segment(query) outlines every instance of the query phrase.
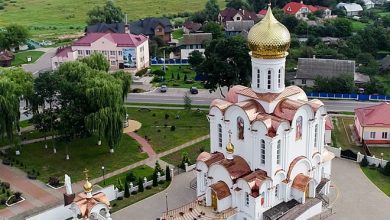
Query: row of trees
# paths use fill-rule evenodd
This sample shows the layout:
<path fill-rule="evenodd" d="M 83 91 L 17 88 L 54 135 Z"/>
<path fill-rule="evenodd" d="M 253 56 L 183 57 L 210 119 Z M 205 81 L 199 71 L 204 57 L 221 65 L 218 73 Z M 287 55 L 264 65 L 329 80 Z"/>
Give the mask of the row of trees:
<path fill-rule="evenodd" d="M 8 49 L 9 50 L 12 48 L 16 48 L 23 44 L 27 42 L 29 36 L 30 36 L 28 31 L 25 27 L 18 25 L 12 24 L 14 25 L 9 25 L 4 28 L 6 29 L 1 30 L 0 28 L 0 50 L 4 49 Z"/>

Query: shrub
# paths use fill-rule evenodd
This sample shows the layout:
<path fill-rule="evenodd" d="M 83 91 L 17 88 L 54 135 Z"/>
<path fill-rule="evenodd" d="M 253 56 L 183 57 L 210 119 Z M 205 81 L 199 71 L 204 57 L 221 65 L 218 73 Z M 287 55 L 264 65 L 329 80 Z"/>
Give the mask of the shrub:
<path fill-rule="evenodd" d="M 184 77 L 184 78 L 185 83 L 188 79 L 187 74 L 185 74 Z"/>
<path fill-rule="evenodd" d="M 119 190 L 117 191 L 123 191 L 124 187 L 123 189 L 123 185 L 120 179 L 118 177 L 117 182 L 116 188 Z"/>
<path fill-rule="evenodd" d="M 200 146 L 202 147 L 199 147 L 199 152 L 201 153 L 205 151 L 205 150 L 204 146 Z"/>
<path fill-rule="evenodd" d="M 10 189 L 10 183 L 6 182 L 2 182 L 1 185 L 4 189 Z"/>
<path fill-rule="evenodd" d="M 189 159 L 188 154 L 187 152 L 183 152 L 182 155 L 182 161 L 180 165 L 179 166 L 180 168 L 185 169 L 185 164 L 186 162 L 189 166 L 190 164 L 190 163 Z"/>
<path fill-rule="evenodd" d="M 165 76 L 165 72 L 162 70 L 156 70 L 152 72 L 154 73 L 153 74 L 157 76 Z"/>
<path fill-rule="evenodd" d="M 61 185 L 60 181 L 58 177 L 49 177 L 48 183 L 50 183 L 48 184 L 54 187 L 57 187 Z"/>
<path fill-rule="evenodd" d="M 148 68 L 143 68 L 145 69 L 140 70 L 137 72 L 136 72 L 135 76 L 141 76 L 145 75 L 148 71 Z"/>
<path fill-rule="evenodd" d="M 367 159 L 367 156 L 365 155 L 360 163 L 360 164 L 362 167 L 366 167 L 370 164 L 369 163 Z"/>
<path fill-rule="evenodd" d="M 165 119 L 166 121 L 169 117 L 169 114 L 166 113 L 165 115 Z"/>
<path fill-rule="evenodd" d="M 388 161 L 382 170 L 382 173 L 387 176 L 390 176 L 390 161 L 389 162 Z"/>
<path fill-rule="evenodd" d="M 149 185 L 145 187 L 147 188 L 145 189 L 149 190 L 153 187 Z"/>
<path fill-rule="evenodd" d="M 176 128 L 175 125 L 172 125 L 170 129 L 171 131 L 175 131 Z"/>
<path fill-rule="evenodd" d="M 124 196 L 125 198 L 129 198 L 130 196 L 129 186 L 127 182 L 125 182 L 124 187 Z"/>
<path fill-rule="evenodd" d="M 123 197 L 118 197 L 117 200 L 123 200 Z"/>
<path fill-rule="evenodd" d="M 140 177 L 138 180 L 138 190 L 139 192 L 143 192 L 144 190 L 143 181 Z"/>
<path fill-rule="evenodd" d="M 129 172 L 126 176 L 126 181 L 128 182 L 132 182 L 136 181 L 136 178 L 132 172 Z"/>
<path fill-rule="evenodd" d="M 133 93 L 141 93 L 145 92 L 145 90 L 140 88 L 135 88 L 130 91 Z"/>
<path fill-rule="evenodd" d="M 0 201 L 0 205 L 5 205 L 6 203 L 6 199 L 4 198 L 3 197 Z"/>
<path fill-rule="evenodd" d="M 158 185 L 158 176 L 156 170 L 153 174 L 153 179 L 152 177 L 153 181 L 153 185 L 154 187 Z"/>
<path fill-rule="evenodd" d="M 160 180 L 159 182 L 158 180 L 158 184 L 164 184 L 166 182 L 164 180 Z"/>
<path fill-rule="evenodd" d="M 177 73 L 177 78 L 175 79 L 180 80 L 180 75 L 181 74 Z"/>
<path fill-rule="evenodd" d="M 118 205 L 115 203 L 114 202 L 112 206 L 115 207 Z"/>
<path fill-rule="evenodd" d="M 161 175 L 163 175 L 163 170 L 160 165 L 158 161 L 158 159 L 155 163 L 154 171 L 155 173 L 160 172 Z"/>

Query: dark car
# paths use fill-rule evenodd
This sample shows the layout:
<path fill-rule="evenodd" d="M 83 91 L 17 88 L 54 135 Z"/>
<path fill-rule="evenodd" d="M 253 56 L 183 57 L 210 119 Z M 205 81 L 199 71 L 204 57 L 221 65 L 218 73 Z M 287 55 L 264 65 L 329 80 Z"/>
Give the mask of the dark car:
<path fill-rule="evenodd" d="M 190 93 L 193 94 L 198 94 L 198 89 L 195 87 L 191 87 L 190 89 Z"/>

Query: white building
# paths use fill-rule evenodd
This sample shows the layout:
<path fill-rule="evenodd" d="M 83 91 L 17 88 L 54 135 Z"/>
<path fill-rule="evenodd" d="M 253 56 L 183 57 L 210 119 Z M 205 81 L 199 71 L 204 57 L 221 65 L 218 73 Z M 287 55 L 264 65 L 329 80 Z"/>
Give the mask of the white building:
<path fill-rule="evenodd" d="M 303 209 L 302 214 L 293 219 L 307 219 L 321 212 L 321 200 L 315 198 L 317 194 L 328 194 L 330 185 L 331 163 L 334 155 L 324 148 L 326 111 L 322 102 L 318 100 L 308 101 L 307 97 L 303 90 L 295 86 L 284 87 L 285 63 L 290 43 L 290 35 L 286 27 L 275 19 L 269 6 L 266 16 L 249 31 L 248 41 L 252 59 L 252 81 L 251 88 L 238 85 L 231 88 L 225 100 L 217 99 L 211 103 L 210 110 L 208 117 L 210 122 L 210 153 L 204 152 L 198 156 L 196 165 L 197 177 L 197 197 L 205 205 L 213 208 L 219 212 L 235 209 L 236 213 L 227 219 L 254 220 L 271 219 L 270 213 L 284 215 L 290 214 L 282 213 L 278 207 L 296 202 L 295 208 Z"/>
<path fill-rule="evenodd" d="M 126 69 L 139 70 L 149 66 L 149 56 L 148 37 L 141 35 L 135 35 L 128 33 L 87 33 L 87 35 L 76 41 L 69 47 L 58 49 L 56 55 L 51 60 L 53 70 L 57 69 L 62 63 L 69 61 L 74 61 L 88 56 L 94 53 L 101 53 L 106 57 L 110 64 L 110 69 L 114 70 L 117 69 Z"/>
<path fill-rule="evenodd" d="M 366 9 L 374 8 L 375 4 L 373 1 L 369 0 L 363 0 L 364 4 Z"/>
<path fill-rule="evenodd" d="M 341 9 L 343 9 L 346 13 L 346 15 L 351 17 L 356 16 L 361 16 L 363 10 L 362 6 L 356 3 L 345 3 L 341 2 L 336 5 L 336 8 Z"/>

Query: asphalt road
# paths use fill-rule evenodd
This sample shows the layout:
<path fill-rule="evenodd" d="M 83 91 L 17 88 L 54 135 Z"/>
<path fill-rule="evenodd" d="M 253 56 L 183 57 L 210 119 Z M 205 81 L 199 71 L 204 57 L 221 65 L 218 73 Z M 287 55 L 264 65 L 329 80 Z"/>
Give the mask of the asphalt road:
<path fill-rule="evenodd" d="M 186 93 L 188 93 L 187 89 L 170 88 L 166 93 L 160 93 L 158 89 L 147 93 L 137 94 L 132 93 L 128 95 L 127 100 L 128 103 L 153 103 L 176 104 L 183 104 L 183 98 Z M 377 102 L 361 102 L 350 100 L 326 100 L 322 99 L 323 102 L 328 111 L 346 111 L 353 112 L 355 108 L 365 107 L 377 104 Z M 199 90 L 199 94 L 193 95 L 189 94 L 192 100 L 192 104 L 199 105 L 209 105 L 213 99 L 222 97 L 219 91 L 211 93 L 208 92 L 208 90 Z"/>

